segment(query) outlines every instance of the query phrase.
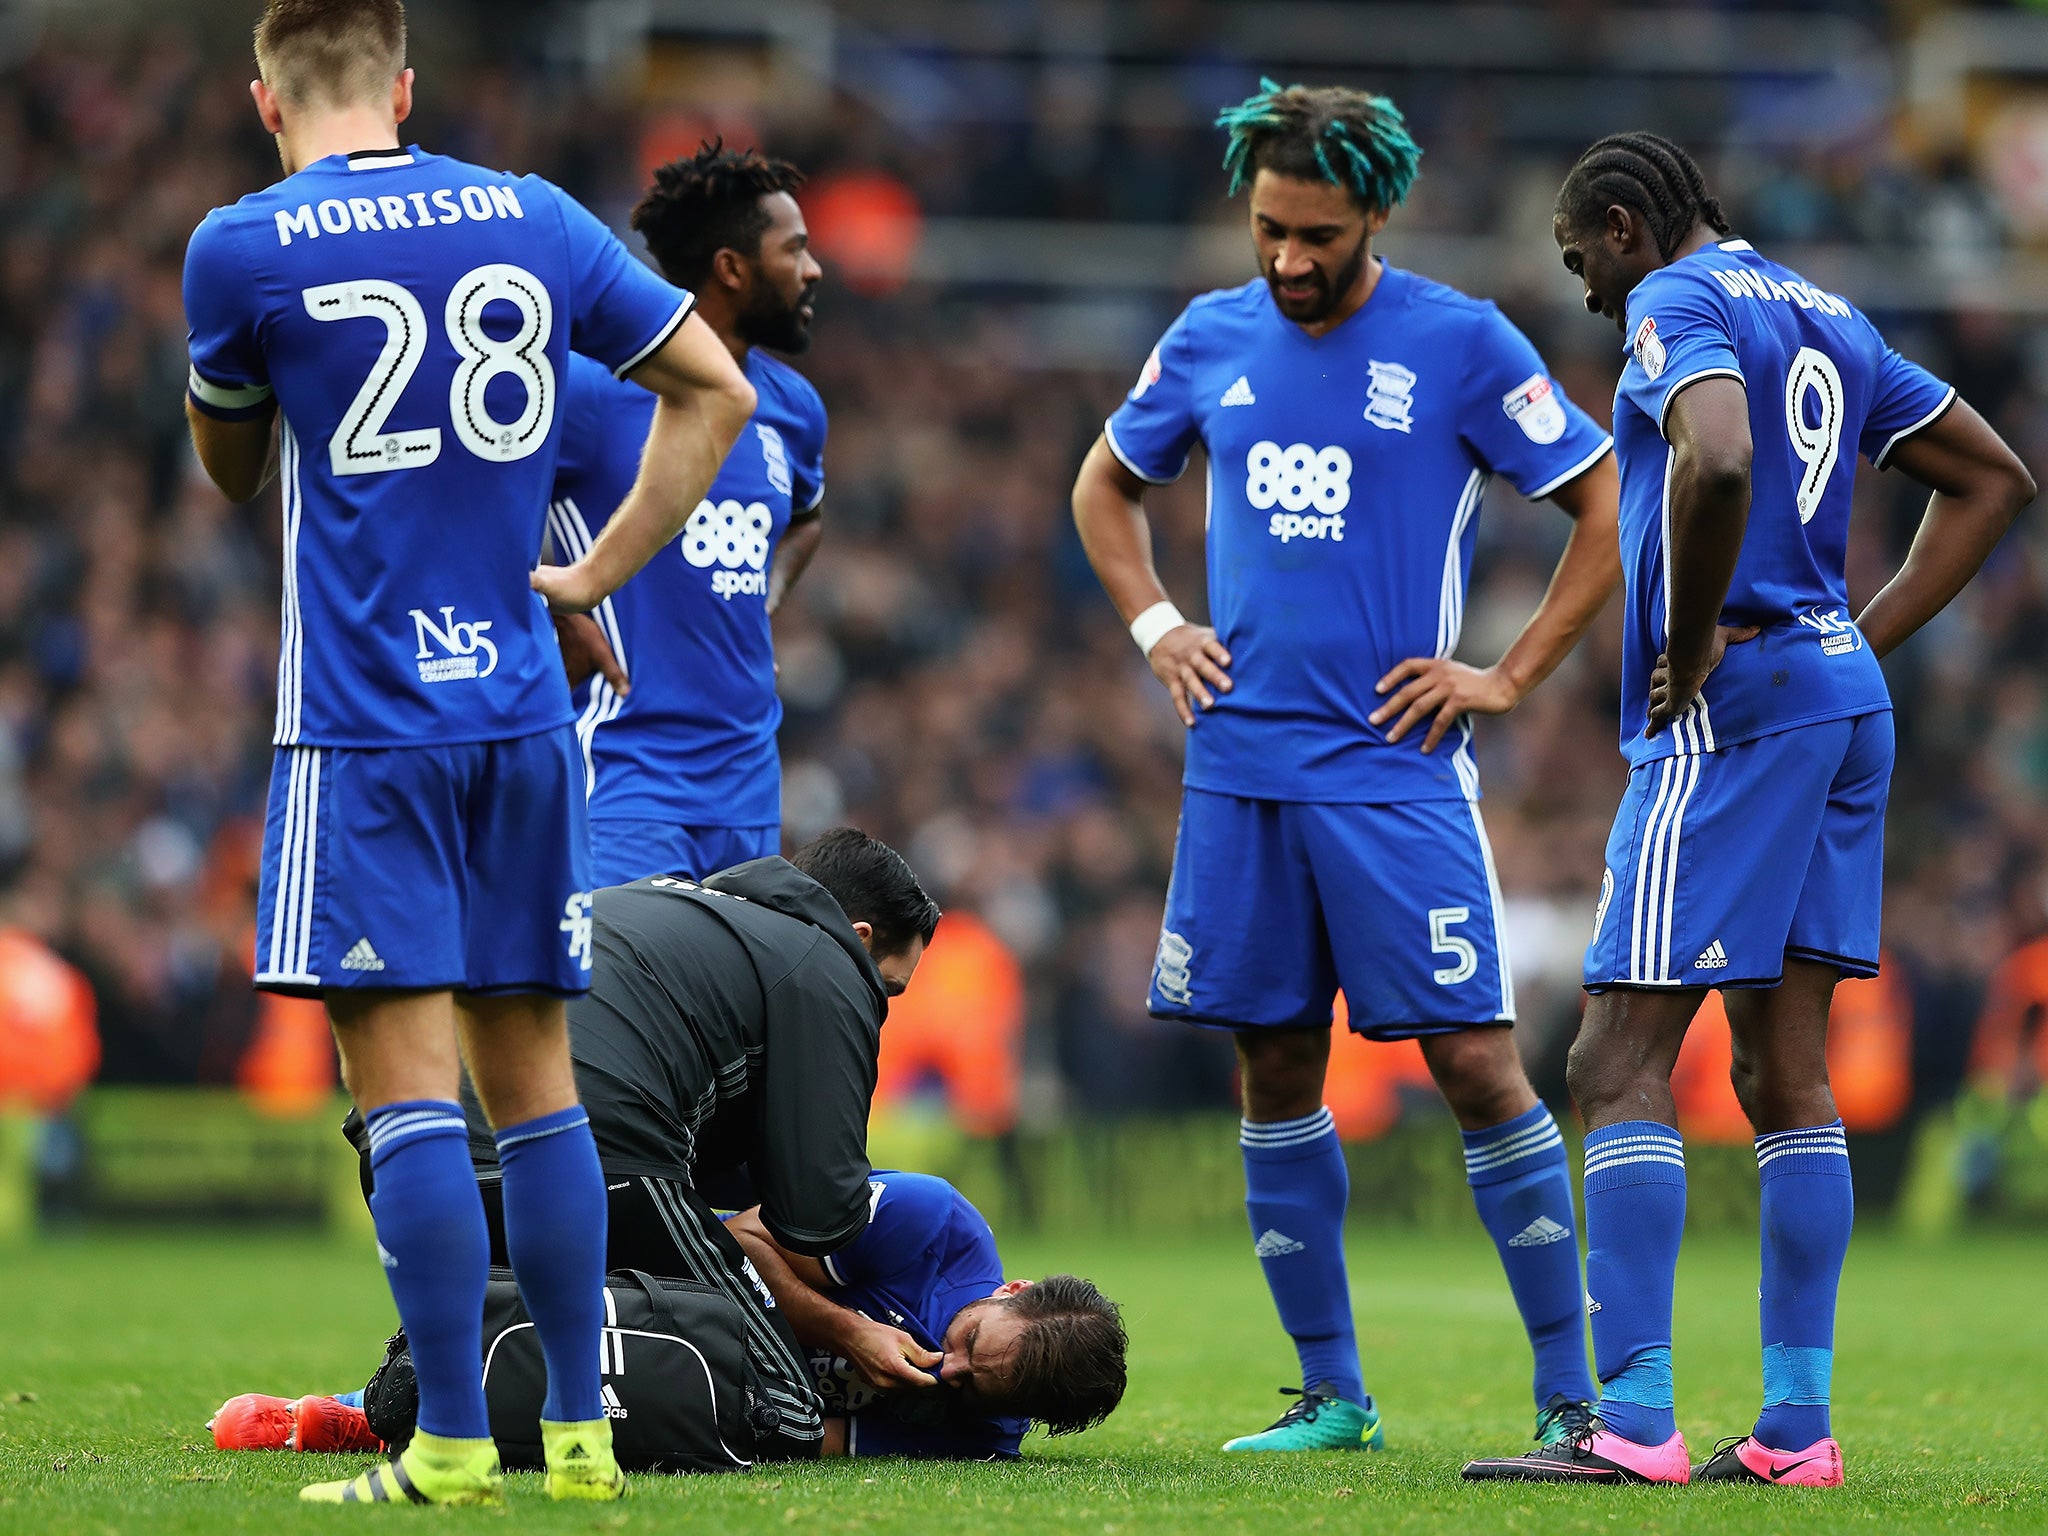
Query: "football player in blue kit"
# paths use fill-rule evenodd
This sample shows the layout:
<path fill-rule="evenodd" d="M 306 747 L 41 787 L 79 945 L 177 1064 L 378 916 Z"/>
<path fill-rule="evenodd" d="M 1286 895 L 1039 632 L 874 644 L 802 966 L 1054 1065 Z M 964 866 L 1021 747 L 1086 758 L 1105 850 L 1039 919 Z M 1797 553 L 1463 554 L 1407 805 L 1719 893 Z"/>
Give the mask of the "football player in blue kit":
<path fill-rule="evenodd" d="M 1344 1155 L 1322 1096 L 1335 991 L 1344 989 L 1352 1028 L 1377 1039 L 1415 1037 L 1462 1130 L 1469 1181 L 1533 1344 L 1538 1439 L 1570 1433 L 1590 1412 L 1575 1225 L 1564 1141 L 1518 1060 L 1498 882 L 1481 817 L 1469 715 L 1507 711 L 1560 663 L 1619 583 L 1610 439 L 1563 396 L 1532 346 L 1495 308 L 1374 257 L 1370 243 L 1409 190 L 1420 153 L 1391 102 L 1360 91 L 1266 85 L 1224 116 L 1233 191 L 1245 185 L 1261 279 L 1196 298 L 1167 332 L 1081 468 L 1074 512 L 1093 566 L 1188 727 L 1184 802 L 1149 1005 L 1154 1015 L 1234 1031 L 1243 1076 L 1242 1146 L 1254 1247 L 1303 1369 L 1299 1400 L 1269 1429 L 1226 1445 L 1248 1451 L 1375 1448 L 1383 1436 L 1359 1363 L 1342 1242 L 1348 1187 Z M 1480 504 L 1496 473 L 1530 499 L 1553 499 L 1575 524 L 1543 603 L 1499 663 L 1482 670 L 1455 661 Z M 1159 583 L 1141 501 L 1146 487 L 1176 479 L 1198 440 L 1208 451 L 1210 628 L 1186 622 Z"/>
<path fill-rule="evenodd" d="M 596 618 L 632 683 L 624 693 L 603 676 L 593 678 L 577 724 L 588 779 L 593 878 L 604 887 L 663 873 L 698 877 L 780 851 L 780 766 L 776 738 L 783 711 L 776 690 L 771 617 L 816 550 L 822 531 L 824 408 L 813 385 L 765 349 L 794 354 L 808 348 L 815 291 L 822 275 L 793 192 L 803 178 L 789 163 L 708 143 L 694 156 L 661 166 L 632 218 L 664 274 L 696 295 L 698 314 L 735 358 L 758 394 L 758 408 L 678 539 L 596 609 Z M 549 520 L 556 551 L 570 559 L 587 549 L 632 488 L 655 400 L 597 363 L 572 357 L 564 390 L 564 431 Z"/>
<path fill-rule="evenodd" d="M 1006 1280 L 992 1231 L 982 1214 L 946 1180 L 923 1174 L 876 1170 L 870 1178 L 872 1220 L 851 1245 L 819 1259 L 796 1254 L 778 1245 L 752 1212 L 741 1212 L 727 1222 L 801 1342 L 808 1347 L 826 1415 L 825 1455 L 1013 1460 L 1034 1420 L 1056 1435 L 1077 1432 L 1105 1420 L 1121 1400 L 1126 1384 L 1126 1337 L 1118 1307 L 1086 1279 L 1058 1274 L 1039 1281 Z M 929 1387 L 905 1385 L 904 1361 L 928 1374 Z"/>
<path fill-rule="evenodd" d="M 1632 775 L 1613 827 L 1584 978 L 1592 997 L 1569 1060 L 1570 1088 L 1585 1120 L 1586 1277 L 1601 1395 L 1597 1418 L 1572 1440 L 1523 1457 L 1471 1463 L 1465 1475 L 1579 1482 L 1723 1481 L 1827 1488 L 1844 1480 L 1830 1416 L 1835 1301 L 1853 1219 L 1848 1153 L 1830 1089 L 1824 1047 L 1836 980 L 1878 972 L 1885 815 L 1894 730 L 1881 659 L 1941 611 L 1977 571 L 2036 489 L 2021 461 L 1954 390 L 1893 350 L 1855 307 L 1767 258 L 1733 233 L 1692 159 L 1666 139 L 1633 132 L 1592 144 L 1562 185 L 1553 226 L 1565 266 L 1582 281 L 1586 308 L 1618 325 L 1627 351 L 1615 407 L 1626 596 L 1621 733 Z M 1695 1469 L 1674 1421 L 1670 1319 L 1687 1183 L 1669 1076 L 1706 987 L 1723 988 L 1732 1034 L 1734 1089 L 1754 1129 L 1761 1190 L 1762 1413 Z M 1917 479 L 1933 493 L 1903 569 L 1852 619 L 1844 570 L 1857 455 Z"/>
<path fill-rule="evenodd" d="M 503 1494 L 478 1369 L 487 1235 L 456 1091 L 465 1060 L 498 1133 L 511 1258 L 548 1358 L 547 1489 L 556 1498 L 615 1498 L 625 1490 L 598 1395 L 605 1195 L 596 1152 L 571 1074 L 562 999 L 588 987 L 590 879 L 572 709 L 548 609 L 587 610 L 679 532 L 754 405 L 754 391 L 681 292 L 644 267 L 595 219 L 545 180 L 504 175 L 399 143 L 413 84 L 398 0 L 272 0 L 256 29 L 255 107 L 280 146 L 284 179 L 206 217 L 187 248 L 184 293 L 191 334 L 189 415 L 198 456 L 225 495 L 246 501 L 279 474 L 284 512 L 284 590 L 275 757 L 258 906 L 258 986 L 322 997 L 375 1151 L 379 1254 L 420 1365 L 423 1435 L 399 1458 L 352 1480 L 303 1490 L 312 1501 L 498 1502 Z M 655 394 L 641 479 L 596 543 L 571 566 L 535 573 L 561 429 L 560 388 L 573 347 Z"/>

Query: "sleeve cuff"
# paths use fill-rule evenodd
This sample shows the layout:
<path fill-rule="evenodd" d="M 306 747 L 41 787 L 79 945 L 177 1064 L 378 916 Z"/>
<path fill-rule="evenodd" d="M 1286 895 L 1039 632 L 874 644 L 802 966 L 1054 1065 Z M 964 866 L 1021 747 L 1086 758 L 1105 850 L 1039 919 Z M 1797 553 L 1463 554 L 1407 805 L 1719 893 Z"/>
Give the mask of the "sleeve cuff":
<path fill-rule="evenodd" d="M 802 518 L 817 514 L 822 504 L 825 494 L 825 485 L 821 482 L 817 487 L 815 492 L 807 502 L 794 508 L 795 517 Z"/>
<path fill-rule="evenodd" d="M 1612 435 L 1603 435 L 1598 447 L 1575 465 L 1538 487 L 1524 492 L 1525 498 L 1530 501 L 1543 500 L 1564 485 L 1576 479 L 1609 453 L 1613 446 Z"/>
<path fill-rule="evenodd" d="M 1186 458 L 1172 475 L 1162 477 L 1151 474 L 1139 466 L 1121 446 L 1115 434 L 1112 420 L 1105 421 L 1103 432 L 1104 439 L 1114 457 L 1132 474 L 1142 481 L 1154 485 L 1172 484 L 1186 468 Z"/>
<path fill-rule="evenodd" d="M 1697 370 L 1678 379 L 1665 392 L 1658 419 L 1659 433 L 1668 440 L 1666 425 L 1671 404 L 1682 391 L 1693 384 L 1712 377 L 1729 377 L 1746 386 L 1746 380 L 1739 368 L 1722 365 L 1716 365 Z"/>
<path fill-rule="evenodd" d="M 1957 391 L 1951 386 L 1937 406 L 1920 420 L 1894 434 L 1871 461 L 1874 468 L 1883 470 L 1896 447 L 1907 438 L 1930 426 L 1943 417 L 1952 407 L 1958 397 Z"/>
<path fill-rule="evenodd" d="M 820 1257 L 821 1267 L 834 1285 L 844 1287 L 849 1284 L 834 1255 L 827 1254 Z"/>
<path fill-rule="evenodd" d="M 613 370 L 615 378 L 623 379 L 662 347 L 685 322 L 695 308 L 695 294 L 685 291 L 683 302 L 669 319 L 642 348 Z"/>
<path fill-rule="evenodd" d="M 264 412 L 274 397 L 273 388 L 267 384 L 237 385 L 218 384 L 204 378 L 193 365 L 188 371 L 188 395 L 196 407 L 206 414 L 224 420 L 248 419 Z"/>

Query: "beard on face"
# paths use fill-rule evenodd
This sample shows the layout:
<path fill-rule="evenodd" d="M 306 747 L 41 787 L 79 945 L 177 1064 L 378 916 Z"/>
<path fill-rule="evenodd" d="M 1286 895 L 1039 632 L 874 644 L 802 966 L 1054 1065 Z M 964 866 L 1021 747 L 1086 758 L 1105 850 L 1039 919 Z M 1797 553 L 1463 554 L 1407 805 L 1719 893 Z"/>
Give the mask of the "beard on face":
<path fill-rule="evenodd" d="M 808 321 L 801 309 L 815 300 L 816 284 L 810 284 L 792 301 L 786 302 L 772 290 L 763 285 L 736 318 L 736 327 L 740 338 L 750 346 L 760 346 L 785 354 L 799 354 L 807 350 L 811 340 Z"/>
<path fill-rule="evenodd" d="M 1280 282 L 1275 271 L 1269 266 L 1265 276 L 1277 307 L 1291 320 L 1304 324 L 1312 324 L 1326 318 L 1335 307 L 1342 295 L 1347 294 L 1358 279 L 1368 255 L 1369 235 L 1361 234 L 1358 244 L 1333 278 L 1326 277 L 1321 267 L 1312 267 L 1310 276 L 1317 292 L 1308 301 L 1288 300 L 1280 293 Z"/>

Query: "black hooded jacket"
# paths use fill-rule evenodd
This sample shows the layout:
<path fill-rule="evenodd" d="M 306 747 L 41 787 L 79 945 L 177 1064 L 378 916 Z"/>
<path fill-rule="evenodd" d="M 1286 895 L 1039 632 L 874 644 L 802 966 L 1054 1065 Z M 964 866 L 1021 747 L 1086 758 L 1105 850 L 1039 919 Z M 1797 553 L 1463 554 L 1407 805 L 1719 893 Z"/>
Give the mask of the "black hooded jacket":
<path fill-rule="evenodd" d="M 781 857 L 743 863 L 699 883 L 666 875 L 597 891 L 593 904 L 593 986 L 567 1007 L 576 1082 L 608 1178 L 649 1175 L 695 1182 L 699 1174 L 747 1165 L 770 1233 L 792 1251 L 819 1256 L 845 1247 L 869 1222 L 867 1126 L 888 995 L 879 972 L 832 894 Z M 483 1167 L 497 1161 L 487 1125 L 473 1099 L 468 1100 L 472 1150 Z"/>

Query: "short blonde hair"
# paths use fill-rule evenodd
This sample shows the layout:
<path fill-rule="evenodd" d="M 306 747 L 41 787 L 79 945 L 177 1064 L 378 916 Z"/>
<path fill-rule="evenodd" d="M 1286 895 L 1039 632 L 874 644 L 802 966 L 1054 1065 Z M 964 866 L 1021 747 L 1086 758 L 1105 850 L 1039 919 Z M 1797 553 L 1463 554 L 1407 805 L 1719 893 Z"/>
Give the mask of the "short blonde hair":
<path fill-rule="evenodd" d="M 400 0 L 270 0 L 253 33 L 256 58 L 263 79 L 280 98 L 295 106 L 320 105 L 342 108 L 380 97 L 405 68 L 406 28 L 404 8 Z"/>

